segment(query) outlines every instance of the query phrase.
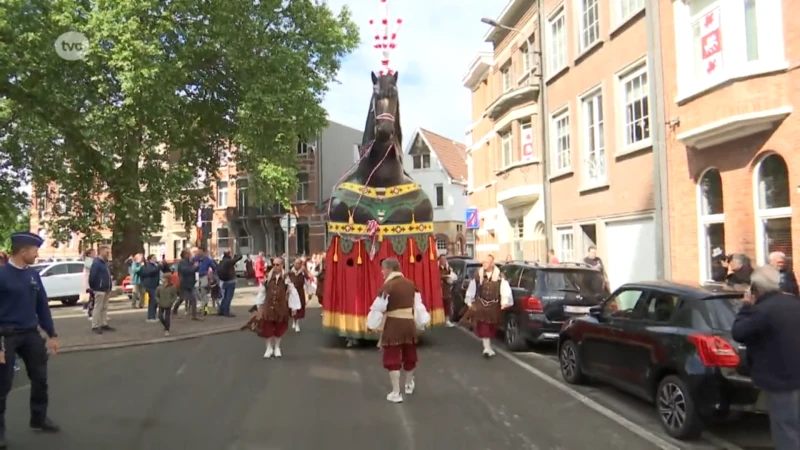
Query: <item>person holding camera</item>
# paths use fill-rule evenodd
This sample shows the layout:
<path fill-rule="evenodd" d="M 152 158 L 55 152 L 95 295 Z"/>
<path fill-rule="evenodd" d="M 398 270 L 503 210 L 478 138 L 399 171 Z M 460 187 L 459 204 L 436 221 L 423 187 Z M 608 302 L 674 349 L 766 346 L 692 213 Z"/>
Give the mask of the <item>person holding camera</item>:
<path fill-rule="evenodd" d="M 796 329 L 800 320 L 800 301 L 794 296 L 781 291 L 779 271 L 770 265 L 756 268 L 750 276 L 750 287 L 745 294 L 741 308 L 732 327 L 732 336 L 734 340 L 747 346 L 747 359 L 753 383 L 765 393 L 770 417 L 772 437 L 776 450 L 800 450 L 800 350 L 800 332 Z"/>

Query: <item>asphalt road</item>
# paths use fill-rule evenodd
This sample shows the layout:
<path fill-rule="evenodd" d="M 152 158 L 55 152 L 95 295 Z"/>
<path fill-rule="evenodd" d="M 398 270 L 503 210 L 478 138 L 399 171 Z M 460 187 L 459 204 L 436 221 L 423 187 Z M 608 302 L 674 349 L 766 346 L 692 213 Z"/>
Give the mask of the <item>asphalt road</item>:
<path fill-rule="evenodd" d="M 458 329 L 444 329 L 429 333 L 421 350 L 416 393 L 402 404 L 387 403 L 388 382 L 386 372 L 381 368 L 379 351 L 372 346 L 348 350 L 321 335 L 319 315 L 310 314 L 301 333 L 286 336 L 283 360 L 263 360 L 264 342 L 251 334 L 243 332 L 151 346 L 60 355 L 51 361 L 51 417 L 65 428 L 60 435 L 36 435 L 28 430 L 27 380 L 22 372 L 15 382 L 8 404 L 8 437 L 14 449 L 57 448 L 61 450 L 188 448 L 199 450 L 292 450 L 319 449 L 340 450 L 381 449 L 426 450 L 433 449 L 500 450 L 507 449 L 644 450 L 671 447 L 647 431 L 589 407 L 581 396 L 559 388 L 514 361 L 500 355 L 488 361 L 481 358 L 478 342 Z"/>

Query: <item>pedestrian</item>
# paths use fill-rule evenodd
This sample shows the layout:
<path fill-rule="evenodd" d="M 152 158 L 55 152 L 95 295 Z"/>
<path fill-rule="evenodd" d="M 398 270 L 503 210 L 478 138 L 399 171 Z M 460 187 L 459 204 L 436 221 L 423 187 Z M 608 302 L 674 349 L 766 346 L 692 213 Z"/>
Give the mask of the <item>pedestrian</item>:
<path fill-rule="evenodd" d="M 467 310 L 462 318 L 463 323 L 470 325 L 474 330 L 475 334 L 481 339 L 483 347 L 483 356 L 489 358 L 495 355 L 492 345 L 492 339 L 496 334 L 498 325 L 502 318 L 502 309 L 510 308 L 513 304 L 512 292 L 509 284 L 500 271 L 495 265 L 493 256 L 489 255 L 484 259 L 482 267 L 476 273 L 474 279 L 470 281 L 464 300 Z"/>
<path fill-rule="evenodd" d="M 554 249 L 550 249 L 548 252 L 548 260 L 549 264 L 559 264 L 559 260 L 556 255 Z"/>
<path fill-rule="evenodd" d="M 316 293 L 317 301 L 322 307 L 323 303 L 324 288 L 325 272 L 325 256 L 326 255 L 322 254 L 319 260 L 316 271 Z M 324 309 L 321 308 L 320 314 L 324 317 Z"/>
<path fill-rule="evenodd" d="M 282 353 L 280 345 L 282 337 L 288 329 L 288 322 L 293 313 L 299 310 L 301 306 L 298 293 L 283 267 L 283 261 L 280 257 L 273 260 L 272 270 L 268 273 L 264 283 L 260 286 L 256 299 L 256 306 L 258 304 L 259 324 L 257 328 L 259 336 L 266 340 L 266 348 L 263 358 L 282 358 Z"/>
<path fill-rule="evenodd" d="M 257 282 L 256 280 L 253 262 L 248 254 L 245 259 L 245 278 L 248 282 L 248 284 L 252 284 L 253 282 Z"/>
<path fill-rule="evenodd" d="M 778 270 L 780 274 L 780 281 L 781 291 L 792 294 L 796 296 L 800 295 L 800 291 L 798 288 L 798 283 L 794 272 L 786 268 L 786 255 L 781 252 L 773 252 L 768 256 L 769 264 Z"/>
<path fill-rule="evenodd" d="M 191 312 L 191 316 L 192 320 L 200 320 L 197 314 L 197 298 L 195 286 L 196 280 L 196 271 L 199 265 L 199 262 L 192 262 L 190 258 L 191 254 L 190 250 L 184 249 L 181 253 L 181 259 L 178 264 L 177 268 L 179 280 L 179 300 L 174 304 L 172 312 L 177 318 L 181 303 L 185 303 L 187 310 Z"/>
<path fill-rule="evenodd" d="M 153 323 L 158 321 L 157 316 L 157 304 L 155 298 L 156 290 L 159 286 L 161 275 L 161 271 L 156 256 L 151 254 L 139 270 L 140 279 L 140 283 L 148 298 L 147 319 L 145 320 L 149 323 Z"/>
<path fill-rule="evenodd" d="M 457 276 L 449 264 L 445 255 L 440 255 L 438 267 L 440 278 L 441 289 L 447 327 L 455 327 L 451 320 L 452 312 L 452 284 L 456 281 Z"/>
<path fill-rule="evenodd" d="M 92 248 L 88 248 L 83 255 L 83 263 L 84 267 L 83 272 L 83 288 L 85 295 L 84 309 L 86 310 L 88 319 L 91 321 L 95 304 L 95 297 L 93 292 L 89 285 L 89 275 L 92 264 L 96 256 L 96 251 Z"/>
<path fill-rule="evenodd" d="M 197 263 L 197 268 L 196 270 L 198 279 L 197 284 L 201 309 L 204 315 L 206 314 L 212 288 L 210 275 L 217 271 L 217 264 L 212 258 L 207 255 L 204 249 L 197 248 L 193 249 L 195 254 L 193 259 L 193 263 Z"/>
<path fill-rule="evenodd" d="M 729 255 L 726 263 L 727 271 L 726 282 L 729 286 L 744 285 L 749 285 L 753 270 L 750 258 L 744 254 L 738 253 L 736 254 Z"/>
<path fill-rule="evenodd" d="M 132 308 L 137 309 L 143 307 L 145 290 L 141 283 L 141 269 L 144 262 L 142 254 L 137 254 L 129 257 L 129 275 L 131 279 L 130 283 L 133 289 L 132 300 Z"/>
<path fill-rule="evenodd" d="M 108 310 L 110 294 L 112 286 L 112 281 L 108 263 L 110 248 L 106 246 L 101 246 L 98 250 L 98 256 L 93 260 L 89 276 L 89 287 L 94 292 L 95 300 L 95 306 L 92 318 L 92 331 L 96 334 L 101 334 L 107 332 L 115 331 L 116 330 L 108 325 Z"/>
<path fill-rule="evenodd" d="M 48 416 L 48 378 L 47 371 L 48 353 L 54 355 L 58 354 L 59 342 L 48 303 L 48 298 L 38 272 L 29 266 L 37 261 L 39 247 L 44 243 L 38 235 L 27 232 L 19 232 L 11 235 L 11 254 L 7 264 L 0 266 L 0 364 L 9 365 L 15 363 L 17 355 L 24 361 L 30 381 L 30 427 L 41 432 L 54 433 L 61 430 Z M 0 449 L 7 449 L 5 422 L 7 399 L 13 382 L 14 370 L 0 370 Z M 47 340 L 43 340 L 39 332 L 39 327 L 48 335 Z"/>
<path fill-rule="evenodd" d="M 800 351 L 800 331 L 797 327 L 800 322 L 800 302 L 795 296 L 781 292 L 779 271 L 770 265 L 756 268 L 750 277 L 750 289 L 745 294 L 743 304 L 732 327 L 732 338 L 747 346 L 747 356 L 751 380 L 765 393 L 770 419 L 773 443 L 776 450 L 800 450 Z"/>
<path fill-rule="evenodd" d="M 170 333 L 172 308 L 176 303 L 178 299 L 178 289 L 172 283 L 172 278 L 171 274 L 162 274 L 163 283 L 156 290 L 154 298 L 150 301 L 158 306 L 157 316 L 164 329 L 164 335 L 169 337 Z"/>
<path fill-rule="evenodd" d="M 258 256 L 254 264 L 254 275 L 257 283 L 260 287 L 263 283 L 267 272 L 265 259 L 264 252 L 259 252 Z"/>
<path fill-rule="evenodd" d="M 218 316 L 235 317 L 230 311 L 231 305 L 235 291 L 237 279 L 235 270 L 235 266 L 242 258 L 241 254 L 232 258 L 230 251 L 226 251 L 223 255 L 222 259 L 219 264 L 217 270 L 222 287 L 222 299 L 220 303 L 220 307 L 218 312 Z"/>
<path fill-rule="evenodd" d="M 418 362 L 417 348 L 417 329 L 423 329 L 430 321 L 430 316 L 423 303 L 419 292 L 414 282 L 404 277 L 398 259 L 388 258 L 381 262 L 381 269 L 385 280 L 370 309 L 367 320 L 368 329 L 380 332 L 379 346 L 382 350 L 382 360 L 384 368 L 388 371 L 392 389 L 386 398 L 389 402 L 400 403 L 404 400 L 400 390 L 401 368 L 405 373 L 404 393 L 408 395 L 413 394 L 415 387 L 414 371 Z"/>
<path fill-rule="evenodd" d="M 303 259 L 297 258 L 294 263 L 288 274 L 298 294 L 300 301 L 300 308 L 292 314 L 290 327 L 296 332 L 300 333 L 300 321 L 305 318 L 307 297 L 306 293 L 311 292 L 311 276 Z"/>

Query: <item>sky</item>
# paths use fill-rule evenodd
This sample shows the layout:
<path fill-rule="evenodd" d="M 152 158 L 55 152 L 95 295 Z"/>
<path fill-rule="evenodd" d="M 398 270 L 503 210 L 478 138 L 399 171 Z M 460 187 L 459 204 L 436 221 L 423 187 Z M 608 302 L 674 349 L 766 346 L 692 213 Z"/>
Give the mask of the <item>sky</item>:
<path fill-rule="evenodd" d="M 471 101 L 469 89 L 463 87 L 461 81 L 475 55 L 482 49 L 491 49 L 490 45 L 483 42 L 489 26 L 479 22 L 482 17 L 496 18 L 506 5 L 507 0 L 388 0 L 390 23 L 399 18 L 404 19 L 396 39 L 397 47 L 391 57 L 390 67 L 399 73 L 399 92 L 403 133 L 407 141 L 418 126 L 464 143 L 466 129 L 471 123 Z M 336 84 L 332 84 L 323 105 L 327 109 L 330 120 L 359 129 L 364 127 L 372 91 L 371 86 L 370 71 L 380 71 L 380 57 L 379 51 L 372 48 L 374 34 L 368 20 L 378 19 L 381 13 L 379 0 L 328 0 L 329 6 L 337 13 L 343 5 L 348 5 L 361 31 L 362 42 L 359 48 L 345 59 Z"/>

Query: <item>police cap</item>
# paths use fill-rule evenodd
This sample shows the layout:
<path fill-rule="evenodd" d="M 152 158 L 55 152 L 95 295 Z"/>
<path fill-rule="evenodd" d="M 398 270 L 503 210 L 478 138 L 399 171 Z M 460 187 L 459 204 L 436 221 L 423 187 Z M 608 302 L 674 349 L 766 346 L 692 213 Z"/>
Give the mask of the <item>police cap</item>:
<path fill-rule="evenodd" d="M 45 241 L 42 238 L 35 234 L 28 232 L 18 232 L 13 234 L 12 234 L 10 238 L 12 246 L 18 247 L 29 246 L 41 247 Z"/>

